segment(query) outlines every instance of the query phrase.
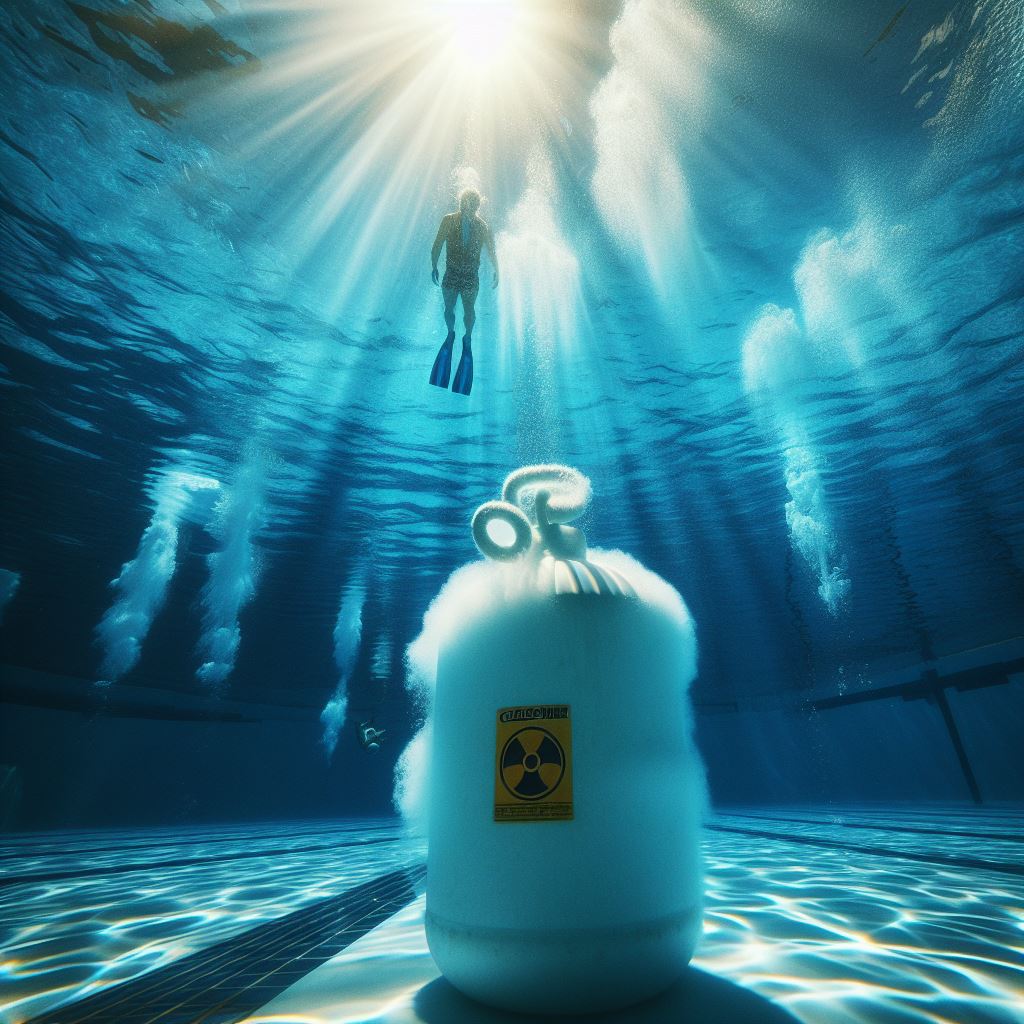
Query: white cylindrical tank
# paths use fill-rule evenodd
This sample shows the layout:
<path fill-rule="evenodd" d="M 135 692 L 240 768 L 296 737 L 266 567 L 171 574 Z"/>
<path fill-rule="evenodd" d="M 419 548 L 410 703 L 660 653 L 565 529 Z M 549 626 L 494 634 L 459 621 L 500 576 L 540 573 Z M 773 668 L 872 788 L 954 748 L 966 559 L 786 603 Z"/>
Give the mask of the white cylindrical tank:
<path fill-rule="evenodd" d="M 474 518 L 474 536 L 485 555 L 509 563 L 496 569 L 490 599 L 462 608 L 462 624 L 438 655 L 430 761 L 426 930 L 430 950 L 443 975 L 466 995 L 515 1011 L 570 1014 L 615 1009 L 654 995 L 670 985 L 688 963 L 700 932 L 703 888 L 699 848 L 704 773 L 693 743 L 687 688 L 695 673 L 695 638 L 685 607 L 673 588 L 625 556 L 608 552 L 587 560 L 583 534 L 563 525 L 589 500 L 589 483 L 573 469 L 548 466 L 521 470 L 506 481 L 503 501 L 483 505 Z M 498 519 L 511 525 L 516 540 L 503 548 L 493 536 Z"/>

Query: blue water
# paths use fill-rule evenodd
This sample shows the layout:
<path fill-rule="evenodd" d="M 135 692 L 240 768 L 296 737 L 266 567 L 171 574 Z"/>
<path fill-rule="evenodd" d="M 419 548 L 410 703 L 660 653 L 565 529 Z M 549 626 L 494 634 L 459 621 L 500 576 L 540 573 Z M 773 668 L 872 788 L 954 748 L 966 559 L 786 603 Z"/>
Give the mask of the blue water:
<path fill-rule="evenodd" d="M 28 0 L 3 11 L 3 524 L 6 761 L 18 769 L 17 821 L 32 826 L 389 810 L 393 761 L 419 718 L 403 687 L 403 653 L 445 577 L 475 555 L 467 517 L 518 464 L 551 460 L 578 466 L 595 484 L 586 527 L 593 543 L 628 550 L 679 588 L 699 625 L 700 667 L 694 695 L 714 799 L 967 799 L 970 795 L 935 700 L 869 702 L 845 711 L 809 711 L 808 702 L 979 666 L 1017 663 L 1024 608 L 1022 394 L 1024 27 L 1015 2 L 812 5 L 604 3 L 546 17 L 543 39 L 476 87 L 398 7 L 342 4 L 329 16 L 304 6 L 162 0 L 89 5 Z M 468 179 L 479 181 L 498 244 L 501 284 L 493 292 L 485 256 L 475 338 L 476 385 L 468 400 L 425 383 L 444 326 L 427 256 L 437 222 Z M 1016 799 L 1022 788 L 1009 722 L 1021 712 L 1021 682 L 1012 673 L 998 686 L 948 692 L 985 799 Z M 389 730 L 379 757 L 360 749 L 355 726 L 366 719 Z M 865 757 L 863 729 L 880 738 Z"/>
<path fill-rule="evenodd" d="M 697 627 L 694 730 L 708 776 L 704 935 L 688 978 L 636 1020 L 1007 1023 L 1018 1019 L 1024 972 L 1019 933 L 1024 657 L 1024 8 L 1015 0 L 760 4 L 743 0 L 608 0 L 488 6 L 414 0 L 18 0 L 0 10 L 0 832 L 0 1021 L 160 1019 L 160 998 L 191 999 L 186 1019 L 469 1021 L 489 1020 L 438 979 L 422 933 L 423 844 L 394 817 L 395 764 L 426 716 L 406 659 L 430 603 L 453 571 L 477 557 L 468 520 L 518 466 L 549 461 L 575 466 L 593 482 L 593 502 L 580 522 L 592 546 L 628 552 L 679 590 Z M 484 256 L 468 398 L 426 382 L 445 328 L 428 256 L 438 223 L 465 184 L 479 187 L 497 244 L 499 284 Z M 234 1010 L 210 986 L 211 964 L 228 961 Z M 622 708 L 642 707 L 643 676 L 625 681 Z"/>

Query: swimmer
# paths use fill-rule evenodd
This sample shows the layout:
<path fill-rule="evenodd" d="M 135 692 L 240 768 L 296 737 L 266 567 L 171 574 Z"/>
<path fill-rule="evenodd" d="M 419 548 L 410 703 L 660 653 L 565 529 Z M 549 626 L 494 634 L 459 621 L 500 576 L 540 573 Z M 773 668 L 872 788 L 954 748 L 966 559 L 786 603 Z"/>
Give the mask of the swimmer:
<path fill-rule="evenodd" d="M 438 261 L 442 247 L 447 245 L 445 274 L 440 283 L 444 300 L 444 317 L 449 332 L 437 355 L 430 376 L 430 383 L 447 389 L 449 383 L 453 345 L 455 337 L 455 307 L 457 299 L 461 298 L 465 331 L 461 356 L 452 385 L 452 392 L 469 395 L 473 379 L 473 360 L 471 348 L 471 338 L 475 317 L 475 304 L 479 287 L 479 267 L 482 248 L 486 246 L 493 270 L 492 288 L 497 288 L 499 280 L 495 245 L 491 229 L 477 214 L 481 201 L 480 192 L 468 187 L 459 193 L 459 211 L 445 216 L 441 221 L 431 252 L 433 283 L 439 284 Z"/>
<path fill-rule="evenodd" d="M 361 743 L 365 749 L 372 751 L 380 749 L 382 740 L 386 730 L 376 728 L 369 722 L 361 722 L 358 728 Z"/>

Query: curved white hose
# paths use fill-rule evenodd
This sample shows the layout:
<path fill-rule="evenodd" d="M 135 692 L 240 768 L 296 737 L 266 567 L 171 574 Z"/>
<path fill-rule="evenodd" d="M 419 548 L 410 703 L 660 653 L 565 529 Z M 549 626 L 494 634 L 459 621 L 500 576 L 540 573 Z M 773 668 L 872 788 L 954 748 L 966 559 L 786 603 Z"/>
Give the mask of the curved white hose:
<path fill-rule="evenodd" d="M 586 553 L 586 539 L 581 530 L 562 525 L 574 519 L 584 511 L 592 497 L 589 478 L 572 468 L 557 463 L 525 467 L 512 473 L 505 481 L 502 493 L 504 500 L 487 502 L 476 510 L 472 522 L 473 537 L 481 553 L 489 558 L 502 561 L 514 559 L 529 550 L 535 538 L 535 532 L 522 506 L 528 493 L 534 492 L 533 510 L 537 525 L 536 538 L 556 559 L 583 559 Z M 506 522 L 515 532 L 514 543 L 506 546 L 498 544 L 489 533 L 488 526 L 493 521 Z"/>
<path fill-rule="evenodd" d="M 492 501 L 482 504 L 475 512 L 471 523 L 473 538 L 478 548 L 486 557 L 500 561 L 511 560 L 525 553 L 533 543 L 533 533 L 531 525 L 524 512 L 515 505 L 505 501 Z M 505 546 L 495 541 L 487 529 L 491 522 L 505 522 L 516 532 L 513 545 Z"/>
<path fill-rule="evenodd" d="M 524 467 L 510 474 L 504 482 L 502 496 L 507 501 L 523 507 L 522 494 L 542 488 L 550 494 L 547 504 L 549 523 L 567 523 L 578 517 L 589 504 L 592 492 L 590 480 L 576 469 L 561 464 L 544 464 Z"/>

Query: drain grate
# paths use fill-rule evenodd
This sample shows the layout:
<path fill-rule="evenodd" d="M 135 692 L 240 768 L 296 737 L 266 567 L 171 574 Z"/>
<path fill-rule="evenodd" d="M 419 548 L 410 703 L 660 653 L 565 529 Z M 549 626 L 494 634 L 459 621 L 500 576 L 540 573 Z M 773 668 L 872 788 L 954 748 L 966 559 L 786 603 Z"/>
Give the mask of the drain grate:
<path fill-rule="evenodd" d="M 186 1024 L 235 1024 L 414 900 L 416 886 L 426 874 L 423 863 L 385 875 L 233 937 L 138 978 L 32 1019 L 31 1024 Z"/>

